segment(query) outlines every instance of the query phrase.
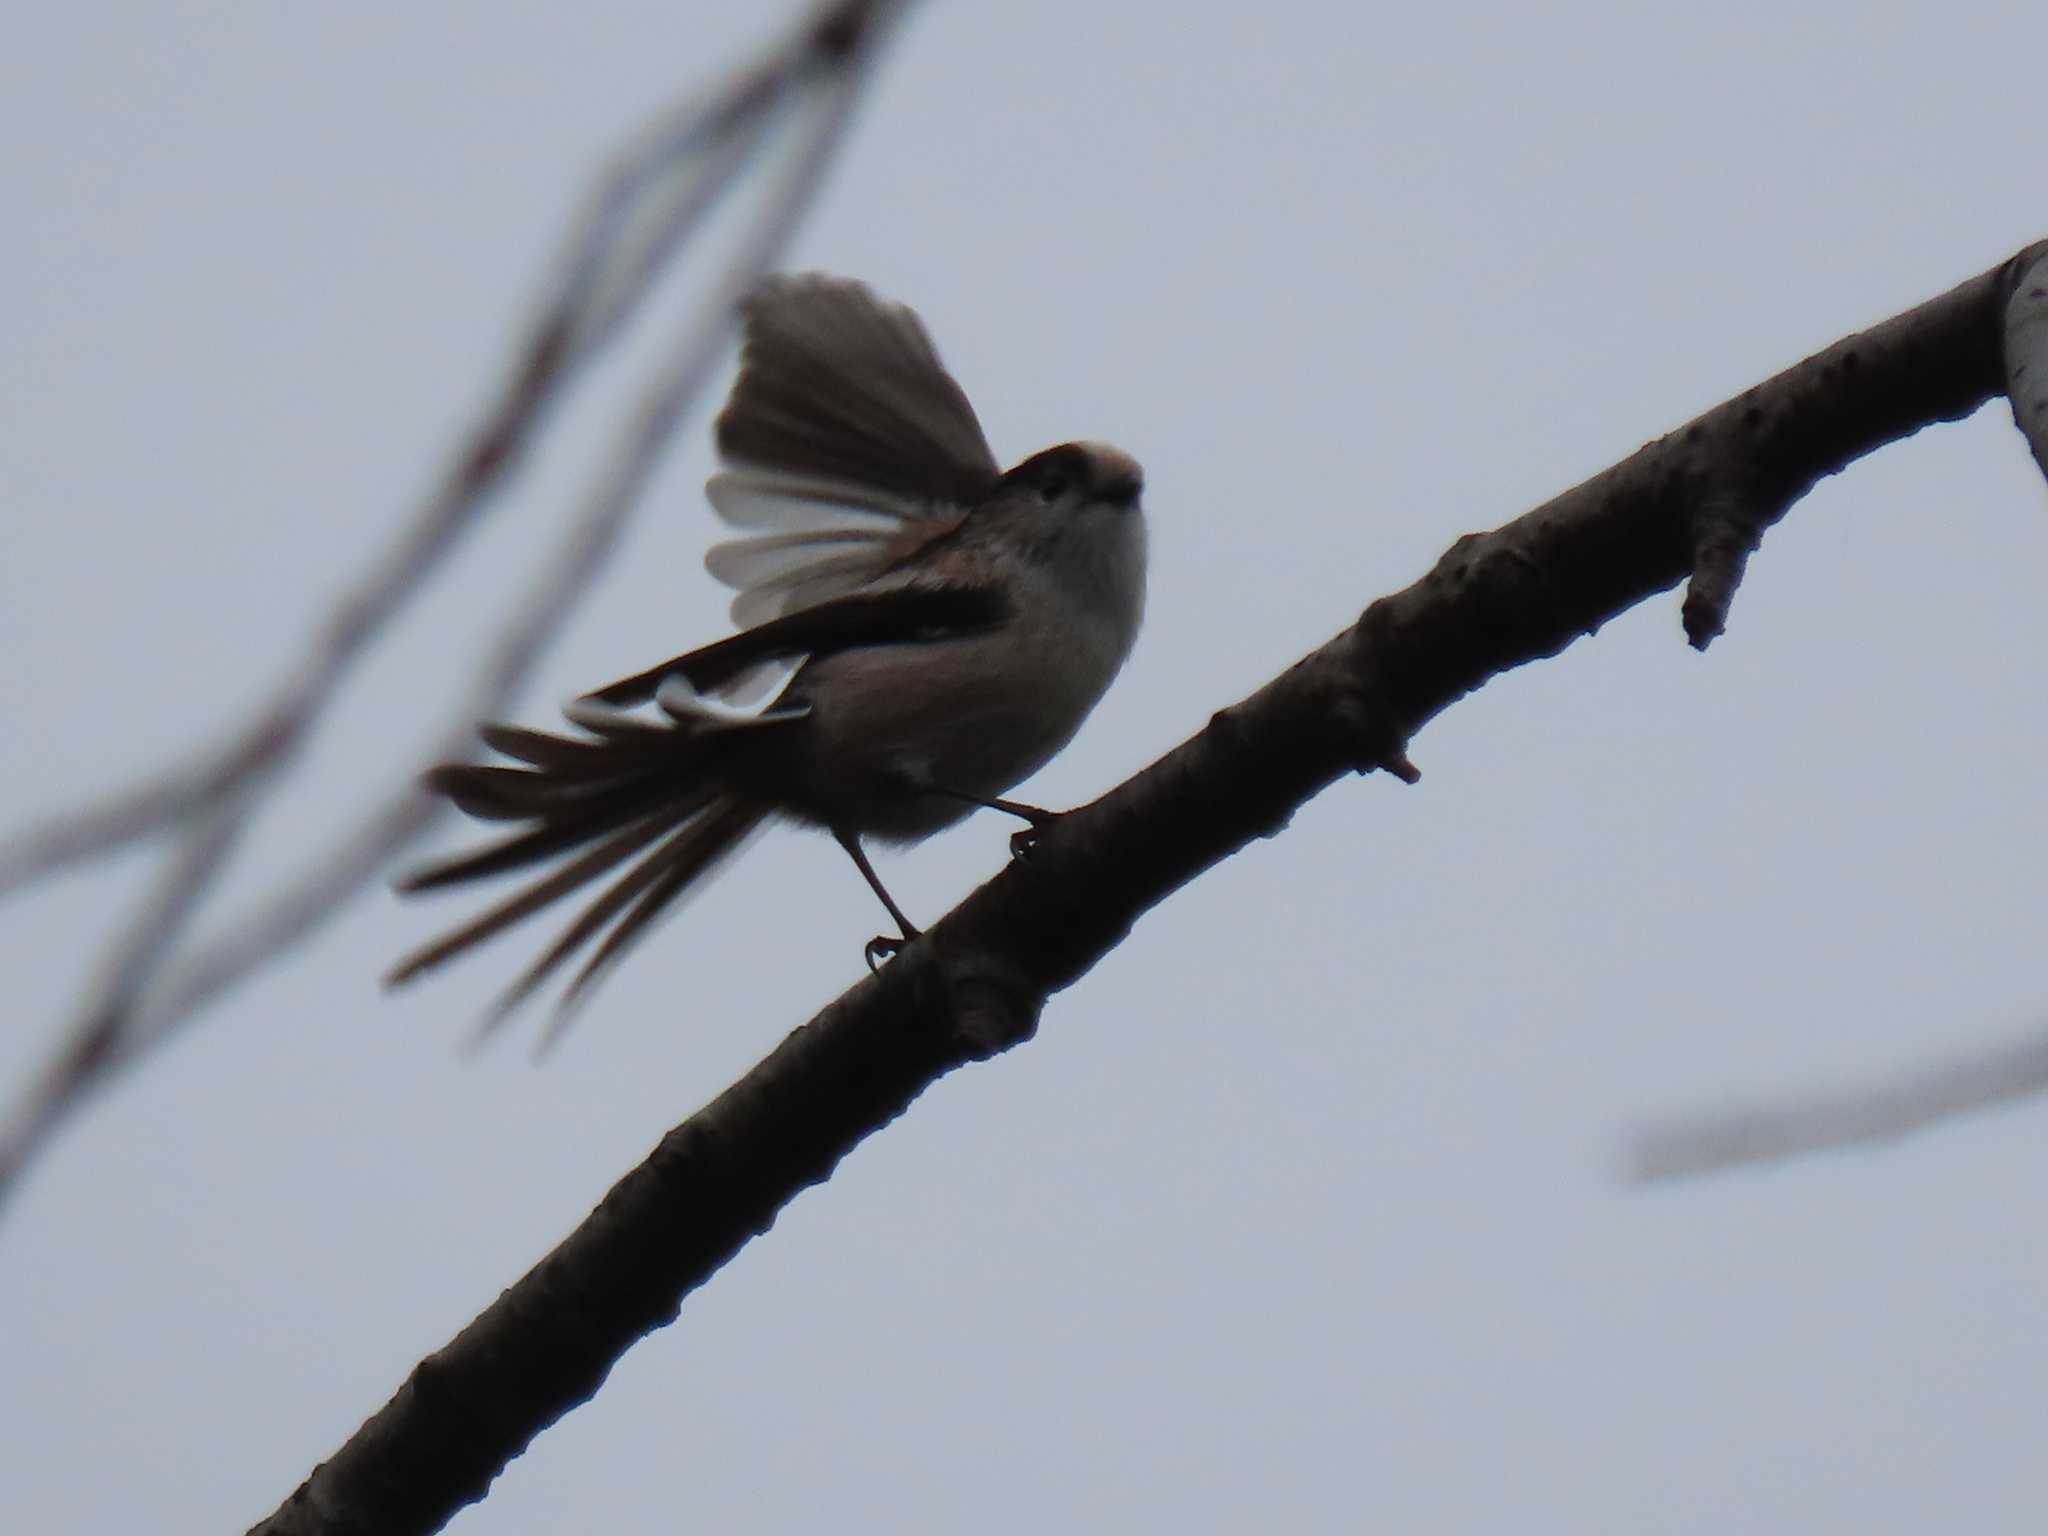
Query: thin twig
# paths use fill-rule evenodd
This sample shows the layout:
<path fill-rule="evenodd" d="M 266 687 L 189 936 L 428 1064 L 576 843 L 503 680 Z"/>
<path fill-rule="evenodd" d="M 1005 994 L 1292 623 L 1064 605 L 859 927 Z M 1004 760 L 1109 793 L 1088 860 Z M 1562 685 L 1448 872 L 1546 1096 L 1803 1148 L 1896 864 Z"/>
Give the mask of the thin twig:
<path fill-rule="evenodd" d="M 2003 1046 L 1979 1049 L 1859 1087 L 1788 1096 L 1741 1107 L 1665 1121 L 1641 1129 L 1630 1137 L 1623 1156 L 1626 1176 L 1635 1182 L 1658 1182 L 1705 1175 L 1742 1165 L 1783 1161 L 1800 1155 L 1886 1142 L 2048 1090 L 2048 1035 L 2037 1033 Z"/>
<path fill-rule="evenodd" d="M 674 354 L 677 360 L 650 388 L 588 503 L 479 669 L 457 717 L 464 723 L 444 739 L 435 756 L 448 761 L 474 751 L 475 721 L 500 714 L 542 650 L 605 562 L 657 461 L 718 362 L 733 307 L 772 265 L 813 197 L 857 99 L 860 77 L 843 73 L 829 86 L 790 172 L 745 250 L 726 273 L 715 296 L 692 320 L 691 334 Z M 369 881 L 433 812 L 425 796 L 373 814 L 302 884 L 267 901 L 262 915 L 182 966 L 164 984 L 137 1033 L 139 1046 L 151 1042 L 301 936 L 340 900 Z"/>
<path fill-rule="evenodd" d="M 48 1065 L 19 1112 L 0 1131 L 0 1202 L 13 1190 L 15 1176 L 55 1128 L 71 1104 L 133 1047 L 127 1038 L 134 1005 L 221 868 L 246 821 L 231 799 L 224 799 L 192 828 L 133 922 L 119 932 L 92 993 L 62 1051 Z"/>
<path fill-rule="evenodd" d="M 373 809 L 308 873 L 263 897 L 257 916 L 191 957 L 178 946 L 240 831 L 259 808 L 352 668 L 446 557 L 508 477 L 579 372 L 626 329 L 656 283 L 720 198 L 737 187 L 789 108 L 804 117 L 787 169 L 743 246 L 694 315 L 676 359 L 653 382 L 552 563 L 475 672 L 458 726 L 444 740 L 440 756 L 467 753 L 475 720 L 500 711 L 602 565 L 661 453 L 713 370 L 737 302 L 775 260 L 818 189 L 854 104 L 877 40 L 903 0 L 840 0 L 817 9 L 781 43 L 711 93 L 665 111 L 606 171 L 579 218 L 501 394 L 420 510 L 321 622 L 299 663 L 237 736 L 142 785 L 52 822 L 0 849 L 0 893 L 61 867 L 174 828 L 187 827 L 189 840 L 73 1024 L 39 1084 L 0 1134 L 0 1194 L 83 1094 L 329 917 L 433 817 L 435 806 L 409 788 Z"/>

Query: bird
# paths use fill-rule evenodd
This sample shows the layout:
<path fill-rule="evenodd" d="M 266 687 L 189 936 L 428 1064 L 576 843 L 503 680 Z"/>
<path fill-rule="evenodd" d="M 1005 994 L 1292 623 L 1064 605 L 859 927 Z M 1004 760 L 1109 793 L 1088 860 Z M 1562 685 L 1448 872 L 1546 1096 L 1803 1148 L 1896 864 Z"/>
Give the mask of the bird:
<path fill-rule="evenodd" d="M 483 725 L 480 740 L 505 762 L 444 764 L 426 773 L 425 786 L 477 821 L 514 824 L 508 836 L 404 875 L 398 889 L 413 895 L 520 871 L 544 871 L 495 907 L 401 959 L 385 978 L 390 987 L 411 981 L 575 892 L 617 873 L 503 993 L 484 1023 L 498 1022 L 586 950 L 558 1002 L 557 1025 L 658 919 L 764 825 L 779 821 L 827 831 L 844 848 L 899 930 L 864 947 L 871 970 L 920 934 L 878 878 L 863 844 L 911 845 L 987 806 L 1044 827 L 1054 814 L 1002 797 L 1067 745 L 1126 662 L 1143 617 L 1147 573 L 1142 468 L 1105 442 L 1068 441 L 1001 469 L 966 394 L 945 368 L 918 314 L 849 278 L 809 273 L 767 277 L 742 303 L 739 372 L 713 430 L 721 466 L 704 488 L 714 514 L 741 534 L 708 550 L 706 569 L 732 589 L 735 632 L 565 704 L 568 734 L 503 723 Z"/>

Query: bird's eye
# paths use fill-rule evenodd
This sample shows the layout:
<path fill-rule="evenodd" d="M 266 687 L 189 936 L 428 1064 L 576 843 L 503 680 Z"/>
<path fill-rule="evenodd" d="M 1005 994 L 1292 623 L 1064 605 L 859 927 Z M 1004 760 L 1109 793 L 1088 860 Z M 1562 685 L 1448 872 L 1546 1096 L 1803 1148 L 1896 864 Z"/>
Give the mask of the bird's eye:
<path fill-rule="evenodd" d="M 1049 505 L 1061 499 L 1067 490 L 1067 482 L 1061 477 L 1051 477 L 1040 482 L 1038 493 L 1041 502 Z"/>

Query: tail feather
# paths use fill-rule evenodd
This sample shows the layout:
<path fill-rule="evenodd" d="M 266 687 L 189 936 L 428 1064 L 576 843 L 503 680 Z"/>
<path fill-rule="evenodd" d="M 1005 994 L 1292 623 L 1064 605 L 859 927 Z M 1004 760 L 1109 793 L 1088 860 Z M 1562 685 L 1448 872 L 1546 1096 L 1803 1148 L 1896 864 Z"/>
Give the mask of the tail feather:
<path fill-rule="evenodd" d="M 530 769 L 492 766 L 453 765 L 434 768 L 425 775 L 424 784 L 431 791 L 445 797 L 464 814 L 480 820 L 526 820 L 536 815 L 535 802 L 550 799 L 560 800 L 569 786 L 559 782 L 550 784 L 544 776 Z M 533 788 L 541 788 L 544 792 L 536 795 Z"/>
<path fill-rule="evenodd" d="M 671 832 L 670 838 L 592 900 L 546 950 L 514 981 L 493 1006 L 484 1027 L 489 1028 L 508 1015 L 565 962 L 649 886 L 660 880 L 666 869 L 666 856 L 692 830 L 688 824 Z"/>
<path fill-rule="evenodd" d="M 539 1047 L 545 1049 L 558 1035 L 587 991 L 616 964 L 657 918 L 674 909 L 696 883 L 739 846 L 767 817 L 766 807 L 733 798 L 713 808 L 688 827 L 683 835 L 660 849 L 641 866 L 661 866 L 658 878 L 643 888 L 568 985 Z"/>
<path fill-rule="evenodd" d="M 479 735 L 486 745 L 503 755 L 535 767 L 574 771 L 585 769 L 612 756 L 616 750 L 615 744 L 598 741 L 581 741 L 529 728 L 492 724 L 483 727 Z"/>
<path fill-rule="evenodd" d="M 634 823 L 477 918 L 403 958 L 386 976 L 385 985 L 396 987 L 484 941 L 628 859 L 664 833 L 673 830 L 673 820 L 663 818 Z"/>
<path fill-rule="evenodd" d="M 448 798 L 460 810 L 477 820 L 538 820 L 560 812 L 586 809 L 609 797 L 646 785 L 650 779 L 644 766 L 636 764 L 603 772 L 593 770 L 585 772 L 492 766 L 455 765 L 432 769 L 426 777 L 427 788 Z M 687 764 L 663 764 L 664 778 L 687 769 Z"/>
<path fill-rule="evenodd" d="M 473 948 L 574 892 L 628 866 L 591 901 L 500 998 L 484 1028 L 497 1024 L 594 939 L 598 945 L 564 993 L 556 1029 L 576 1002 L 651 925 L 770 814 L 770 806 L 722 788 L 716 768 L 723 750 L 719 733 L 622 717 L 601 722 L 585 740 L 510 726 L 486 727 L 484 742 L 521 766 L 461 764 L 438 767 L 427 775 L 428 786 L 480 820 L 525 824 L 492 844 L 413 872 L 399 883 L 408 892 L 441 887 L 531 866 L 559 857 L 563 861 L 475 918 L 403 958 L 386 976 L 386 986 L 398 986 Z"/>
<path fill-rule="evenodd" d="M 755 803 L 727 797 L 685 823 L 593 901 L 497 1001 L 480 1027 L 480 1033 L 494 1029 L 580 949 L 618 917 L 619 924 L 569 985 L 543 1046 L 559 1032 L 580 996 L 647 924 L 766 817 L 767 809 Z"/>
<path fill-rule="evenodd" d="M 536 826 L 475 851 L 418 868 L 397 881 L 400 892 L 413 894 L 486 877 L 517 869 L 569 850 L 623 826 L 656 817 L 660 826 L 674 826 L 677 815 L 659 816 L 660 811 L 702 807 L 713 791 L 701 789 L 693 796 L 684 796 L 665 786 L 647 788 L 630 798 L 623 795 L 582 807 L 576 813 L 554 812 L 538 818 Z"/>

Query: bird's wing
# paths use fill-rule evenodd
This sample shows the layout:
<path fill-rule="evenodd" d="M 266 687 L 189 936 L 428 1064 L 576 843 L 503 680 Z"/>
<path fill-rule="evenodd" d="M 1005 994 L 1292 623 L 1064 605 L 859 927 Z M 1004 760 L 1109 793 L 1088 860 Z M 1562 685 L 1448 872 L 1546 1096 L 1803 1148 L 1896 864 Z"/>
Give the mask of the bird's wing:
<path fill-rule="evenodd" d="M 999 468 L 963 389 L 945 370 L 917 315 L 856 282 L 812 274 L 767 280 L 747 303 L 740 373 L 715 431 L 725 469 L 707 482 L 706 494 L 720 519 L 750 535 L 714 546 L 705 561 L 714 577 L 736 589 L 734 622 L 747 628 L 853 592 L 958 522 L 1000 479 Z"/>
<path fill-rule="evenodd" d="M 726 639 L 670 659 L 656 667 L 596 690 L 578 701 L 625 709 L 653 700 L 665 679 L 680 675 L 698 692 L 713 694 L 766 663 L 800 664 L 804 659 L 875 646 L 937 639 L 984 630 L 1003 622 L 1011 608 L 1001 589 L 991 585 L 905 585 L 835 598 L 768 621 Z"/>

